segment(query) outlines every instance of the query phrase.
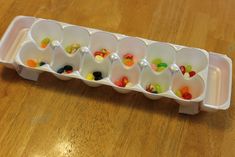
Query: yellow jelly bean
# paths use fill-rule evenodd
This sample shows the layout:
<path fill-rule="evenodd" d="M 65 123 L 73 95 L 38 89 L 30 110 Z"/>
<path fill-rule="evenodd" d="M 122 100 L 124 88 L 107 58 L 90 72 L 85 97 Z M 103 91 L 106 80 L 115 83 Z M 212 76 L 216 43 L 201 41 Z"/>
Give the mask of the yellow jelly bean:
<path fill-rule="evenodd" d="M 86 77 L 87 80 L 94 80 L 94 77 L 92 73 L 88 73 Z"/>

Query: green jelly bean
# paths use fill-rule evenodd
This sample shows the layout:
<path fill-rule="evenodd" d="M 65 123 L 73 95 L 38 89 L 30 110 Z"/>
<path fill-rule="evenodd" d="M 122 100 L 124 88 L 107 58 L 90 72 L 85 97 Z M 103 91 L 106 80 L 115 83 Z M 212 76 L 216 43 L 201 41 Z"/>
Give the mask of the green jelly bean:
<path fill-rule="evenodd" d="M 156 66 L 160 67 L 164 67 L 167 68 L 168 65 L 165 63 L 160 63 Z"/>
<path fill-rule="evenodd" d="M 158 67 L 157 70 L 159 72 L 163 71 L 165 68 L 166 67 Z"/>
<path fill-rule="evenodd" d="M 50 43 L 51 39 L 47 37 L 45 38 L 41 41 L 41 43 L 46 44 L 46 45 Z"/>
<path fill-rule="evenodd" d="M 156 84 L 154 85 L 157 92 L 157 93 L 161 93 L 162 91 L 162 89 L 160 85 L 158 84 Z"/>
<path fill-rule="evenodd" d="M 65 49 L 67 53 L 71 54 L 72 52 L 72 46 L 67 46 Z"/>
<path fill-rule="evenodd" d="M 186 72 L 188 72 L 192 71 L 192 66 L 190 65 L 186 65 Z"/>
<path fill-rule="evenodd" d="M 162 63 L 162 59 L 158 58 L 154 59 L 152 62 L 152 64 L 155 64 L 156 66 L 161 63 Z"/>
<path fill-rule="evenodd" d="M 182 97 L 182 95 L 180 91 L 181 90 L 177 90 L 176 92 L 175 90 L 175 94 L 179 97 Z"/>

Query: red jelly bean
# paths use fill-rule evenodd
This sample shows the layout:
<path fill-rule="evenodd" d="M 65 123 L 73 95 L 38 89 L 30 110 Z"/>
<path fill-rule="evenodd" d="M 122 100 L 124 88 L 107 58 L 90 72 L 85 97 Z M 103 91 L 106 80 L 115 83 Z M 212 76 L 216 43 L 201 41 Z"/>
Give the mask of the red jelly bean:
<path fill-rule="evenodd" d="M 189 93 L 189 89 L 188 86 L 185 86 L 180 89 L 181 94 L 188 93 Z"/>
<path fill-rule="evenodd" d="M 182 96 L 183 98 L 188 100 L 192 99 L 192 97 L 191 93 L 187 92 L 185 92 Z"/>
<path fill-rule="evenodd" d="M 185 66 L 180 66 L 180 69 L 183 75 L 185 74 L 186 70 Z"/>
<path fill-rule="evenodd" d="M 116 82 L 115 80 L 115 85 L 116 85 L 120 87 L 124 87 L 124 86 L 121 80 L 117 80 Z"/>
<path fill-rule="evenodd" d="M 190 77 L 192 77 L 197 73 L 194 71 L 190 71 L 189 74 Z"/>
<path fill-rule="evenodd" d="M 125 76 L 123 77 L 122 77 L 121 81 L 124 86 L 126 86 L 126 85 L 129 81 L 127 77 Z"/>
<path fill-rule="evenodd" d="M 104 53 L 100 51 L 96 51 L 94 54 L 94 56 L 98 56 L 97 55 L 104 57 Z"/>
<path fill-rule="evenodd" d="M 66 73 L 69 74 L 73 72 L 73 70 L 67 70 Z"/>
<path fill-rule="evenodd" d="M 128 53 L 123 56 L 125 59 L 133 59 L 133 54 Z"/>

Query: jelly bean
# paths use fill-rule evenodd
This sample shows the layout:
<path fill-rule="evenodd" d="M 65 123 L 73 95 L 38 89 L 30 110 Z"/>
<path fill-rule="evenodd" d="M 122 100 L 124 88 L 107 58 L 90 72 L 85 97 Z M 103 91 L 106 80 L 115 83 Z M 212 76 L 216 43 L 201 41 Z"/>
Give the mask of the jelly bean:
<path fill-rule="evenodd" d="M 74 53 L 81 47 L 80 44 L 76 43 L 72 43 L 74 44 L 69 45 L 65 48 L 66 52 L 70 54 Z"/>
<path fill-rule="evenodd" d="M 100 71 L 95 71 L 94 73 L 93 71 L 94 80 L 97 80 L 95 81 L 103 79 L 102 74 Z"/>
<path fill-rule="evenodd" d="M 41 42 L 41 46 L 42 48 L 46 48 L 47 46 L 51 41 L 51 39 L 47 37 L 48 38 L 44 38 Z"/>
<path fill-rule="evenodd" d="M 128 53 L 124 55 L 123 58 L 128 59 L 133 59 L 134 56 L 132 55 L 134 54 Z"/>
<path fill-rule="evenodd" d="M 100 50 L 102 51 L 100 52 L 103 52 L 105 54 L 110 52 L 106 49 L 104 48 Z"/>
<path fill-rule="evenodd" d="M 42 43 L 41 46 L 41 48 L 46 48 L 47 46 L 47 44 Z"/>
<path fill-rule="evenodd" d="M 158 64 L 162 63 L 162 59 L 158 58 L 155 59 L 151 62 L 156 65 L 157 67 L 158 65 Z"/>
<path fill-rule="evenodd" d="M 185 93 L 189 93 L 189 89 L 188 86 L 185 86 L 181 88 L 180 91 L 182 95 Z"/>
<path fill-rule="evenodd" d="M 156 92 L 156 90 L 154 86 L 155 85 L 149 84 L 146 89 L 146 91 L 151 92 L 151 93 Z"/>
<path fill-rule="evenodd" d="M 187 92 L 186 92 L 183 94 L 182 95 L 183 98 L 188 100 L 192 99 L 192 97 L 191 93 Z"/>
<path fill-rule="evenodd" d="M 151 92 L 152 92 L 151 85 L 152 84 L 150 84 L 146 86 L 146 91 Z"/>
<path fill-rule="evenodd" d="M 155 64 L 151 64 L 151 68 L 155 71 L 157 71 L 157 66 Z"/>
<path fill-rule="evenodd" d="M 108 56 L 110 53 L 109 51 L 108 53 L 104 53 L 104 58 Z"/>
<path fill-rule="evenodd" d="M 162 89 L 160 85 L 159 84 L 155 84 L 154 86 L 157 92 L 157 93 L 161 93 L 162 91 Z"/>
<path fill-rule="evenodd" d="M 186 72 L 188 72 L 192 71 L 192 66 L 191 65 L 187 65 L 185 66 Z"/>
<path fill-rule="evenodd" d="M 160 63 L 156 66 L 161 67 L 167 68 L 168 65 L 167 64 L 162 62 L 163 63 Z"/>
<path fill-rule="evenodd" d="M 162 89 L 160 85 L 158 84 L 150 84 L 146 87 L 146 91 L 156 94 L 163 92 L 162 91 Z"/>
<path fill-rule="evenodd" d="M 96 77 L 93 79 L 97 81 L 103 79 L 103 77 L 101 76 L 97 76 L 99 77 Z"/>
<path fill-rule="evenodd" d="M 183 75 L 185 74 L 186 70 L 185 66 L 180 66 L 180 69 Z"/>
<path fill-rule="evenodd" d="M 120 87 L 125 87 L 122 82 L 121 80 L 117 80 L 117 82 L 116 80 L 114 84 Z"/>
<path fill-rule="evenodd" d="M 110 52 L 108 50 L 103 48 L 104 49 L 99 50 L 101 51 L 96 51 L 94 54 L 95 57 L 97 61 L 104 61 L 102 60 L 110 54 Z"/>
<path fill-rule="evenodd" d="M 177 90 L 176 92 L 175 90 L 175 94 L 179 97 L 182 97 L 182 95 L 180 91 L 181 90 Z"/>
<path fill-rule="evenodd" d="M 92 73 L 88 73 L 86 77 L 87 80 L 94 80 L 94 77 Z"/>
<path fill-rule="evenodd" d="M 97 55 L 96 54 L 95 59 L 97 62 L 102 62 L 104 59 L 105 58 L 99 55 Z"/>
<path fill-rule="evenodd" d="M 120 87 L 130 87 L 134 85 L 130 82 L 129 81 L 128 77 L 126 76 L 124 76 L 119 79 L 120 80 L 115 81 L 115 84 Z"/>
<path fill-rule="evenodd" d="M 104 58 L 108 56 L 110 53 L 107 49 L 102 49 L 101 51 L 103 52 L 104 56 Z"/>
<path fill-rule="evenodd" d="M 40 63 L 39 61 L 39 66 L 42 66 L 46 64 L 45 62 L 41 61 Z"/>
<path fill-rule="evenodd" d="M 94 71 L 96 72 L 93 72 L 94 77 L 102 77 L 102 73 L 98 71 Z"/>
<path fill-rule="evenodd" d="M 37 62 L 35 60 L 31 59 L 27 60 L 27 65 L 30 67 L 37 67 Z"/>
<path fill-rule="evenodd" d="M 66 70 L 65 72 L 68 74 L 72 73 L 74 71 L 72 70 Z"/>
<path fill-rule="evenodd" d="M 194 71 L 190 71 L 189 74 L 190 77 L 192 77 L 197 73 Z"/>
<path fill-rule="evenodd" d="M 134 63 L 135 62 L 131 59 L 124 59 L 123 63 L 127 66 L 129 66 L 129 67 L 133 65 Z"/>
<path fill-rule="evenodd" d="M 72 53 L 72 47 L 71 46 L 67 46 L 65 49 L 66 52 L 70 54 Z"/>
<path fill-rule="evenodd" d="M 81 45 L 77 43 L 73 43 L 71 46 L 73 50 L 78 50 L 81 46 Z"/>
<path fill-rule="evenodd" d="M 64 67 L 63 67 L 59 69 L 58 68 L 57 73 L 62 74 L 64 71 Z"/>
<path fill-rule="evenodd" d="M 166 67 L 158 67 L 157 70 L 159 72 L 163 71 L 165 68 Z"/>
<path fill-rule="evenodd" d="M 70 65 L 65 65 L 64 68 L 65 71 L 68 71 L 73 70 L 73 67 Z"/>
<path fill-rule="evenodd" d="M 124 85 L 125 87 L 126 85 L 129 81 L 127 77 L 125 76 L 123 76 L 121 80 Z"/>
<path fill-rule="evenodd" d="M 100 51 L 96 51 L 94 54 L 94 56 L 98 56 L 97 55 L 99 56 L 104 57 L 104 54 Z"/>

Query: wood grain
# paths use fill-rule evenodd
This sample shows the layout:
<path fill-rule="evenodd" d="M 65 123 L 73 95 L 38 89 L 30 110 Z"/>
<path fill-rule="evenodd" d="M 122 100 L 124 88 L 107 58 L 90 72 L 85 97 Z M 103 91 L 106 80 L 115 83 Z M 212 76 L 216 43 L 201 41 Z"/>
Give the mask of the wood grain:
<path fill-rule="evenodd" d="M 0 156 L 5 157 L 68 157 L 72 156 L 81 157 L 151 157 L 159 156 L 164 157 L 179 156 L 235 157 L 235 119 L 234 92 L 232 96 L 232 102 L 230 110 L 213 113 L 204 113 L 194 116 L 181 115 L 177 113 L 179 107 L 174 101 L 167 99 L 161 99 L 157 101 L 148 100 L 142 94 L 134 93 L 126 95 L 119 94 L 109 87 L 90 88 L 77 80 L 61 81 L 49 74 L 43 74 L 37 82 L 27 81 L 18 76 L 16 72 L 0 66 Z M 206 0 L 202 1 L 196 0 L 150 0 L 146 1 L 128 0 L 111 1 L 107 0 L 98 1 L 94 0 L 23 0 L 19 1 L 11 0 L 0 0 L 0 36 L 2 35 L 13 18 L 18 15 L 27 15 L 58 20 L 74 24 L 135 36 L 161 41 L 196 47 L 229 55 L 233 59 L 235 59 L 235 0 Z"/>

